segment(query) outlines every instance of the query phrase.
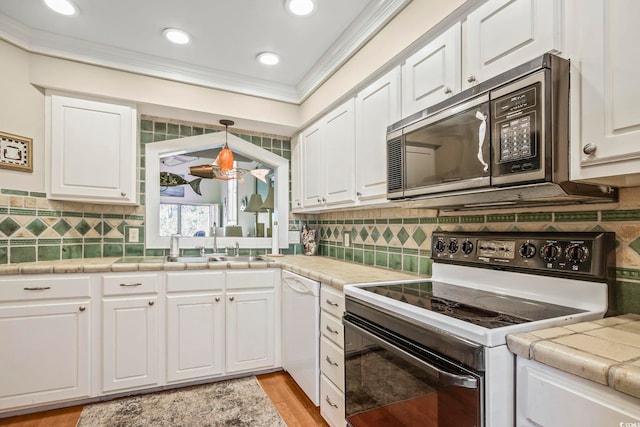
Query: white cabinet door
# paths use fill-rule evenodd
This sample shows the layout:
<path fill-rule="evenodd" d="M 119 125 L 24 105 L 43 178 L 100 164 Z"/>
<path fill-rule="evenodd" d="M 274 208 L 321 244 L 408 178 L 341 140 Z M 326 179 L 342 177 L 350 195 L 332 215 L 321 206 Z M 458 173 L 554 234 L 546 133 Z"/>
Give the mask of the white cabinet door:
<path fill-rule="evenodd" d="M 636 102 L 640 97 L 640 81 L 637 70 L 640 66 L 640 57 L 633 53 L 638 51 L 637 41 L 640 36 L 640 27 L 637 19 L 640 14 L 640 2 L 632 0 L 596 0 L 587 2 L 574 2 L 571 19 L 574 24 L 571 39 L 576 41 L 576 60 L 572 60 L 572 160 L 572 179 L 580 179 L 622 186 L 640 185 L 640 108 Z"/>
<path fill-rule="evenodd" d="M 291 140 L 291 190 L 292 194 L 291 199 L 291 207 L 294 212 L 300 211 L 303 207 L 303 176 L 302 169 L 303 153 L 302 155 L 303 147 L 303 137 L 301 133 L 297 138 Z"/>
<path fill-rule="evenodd" d="M 33 301 L 25 305 L 0 306 L 0 340 L 2 347 L 0 354 L 0 410 L 49 402 L 90 396 L 90 328 L 91 306 L 89 301 L 52 303 Z"/>
<path fill-rule="evenodd" d="M 468 87 L 515 67 L 549 51 L 562 52 L 562 1 L 554 0 L 490 0 L 467 15 L 465 48 L 463 64 L 463 86 Z"/>
<path fill-rule="evenodd" d="M 103 299 L 103 388 L 105 392 L 153 385 L 158 383 L 158 354 L 160 350 L 158 344 L 158 335 L 159 317 L 156 295 L 146 296 Z"/>
<path fill-rule="evenodd" d="M 274 303 L 274 291 L 226 292 L 226 306 L 227 310 L 226 321 L 226 367 L 227 373 L 272 367 L 275 360 L 275 326 Z"/>
<path fill-rule="evenodd" d="M 616 391 L 609 387 L 569 374 L 539 363 L 517 357 L 516 425 L 524 427 L 544 427 L 623 426 L 636 426 L 640 417 L 640 405 L 637 399 Z"/>
<path fill-rule="evenodd" d="M 221 291 L 194 295 L 167 295 L 167 381 L 180 381 L 223 374 L 224 328 L 224 303 Z"/>
<path fill-rule="evenodd" d="M 405 62 L 402 66 L 402 113 L 405 117 L 428 107 L 445 99 L 450 95 L 460 91 L 461 67 L 461 26 L 457 23 L 410 57 Z"/>
<path fill-rule="evenodd" d="M 48 124 L 50 132 L 47 148 L 48 176 L 46 180 L 48 184 L 48 197 L 52 199 L 82 201 L 100 203 L 137 204 L 136 145 L 136 110 L 134 106 L 66 96 L 55 94 L 49 94 Z"/>
<path fill-rule="evenodd" d="M 396 67 L 369 87 L 359 93 L 355 99 L 356 131 L 356 155 L 355 159 L 356 179 L 356 195 L 359 200 L 380 199 L 386 199 L 387 168 L 386 139 L 386 127 L 401 119 L 400 67 Z"/>
<path fill-rule="evenodd" d="M 320 121 L 305 130 L 302 134 L 301 142 L 304 146 L 302 151 L 303 161 L 301 166 L 302 170 L 302 189 L 303 203 L 305 208 L 322 205 L 322 198 L 324 194 L 323 187 L 321 180 L 321 158 L 322 150 L 321 131 Z"/>
<path fill-rule="evenodd" d="M 354 99 L 352 98 L 326 116 L 324 120 L 324 129 L 322 135 L 322 146 L 321 154 L 322 168 L 322 179 L 325 183 L 326 200 L 322 200 L 326 205 L 355 202 L 355 128 Z"/>

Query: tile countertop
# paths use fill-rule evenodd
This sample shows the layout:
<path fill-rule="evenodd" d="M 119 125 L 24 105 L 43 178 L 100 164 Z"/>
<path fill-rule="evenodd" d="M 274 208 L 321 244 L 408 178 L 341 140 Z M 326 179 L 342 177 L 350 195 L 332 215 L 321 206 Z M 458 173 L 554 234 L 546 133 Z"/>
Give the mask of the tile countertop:
<path fill-rule="evenodd" d="M 269 268 L 282 268 L 311 278 L 333 286 L 340 289 L 347 284 L 397 280 L 406 280 L 426 277 L 415 274 L 337 260 L 320 256 L 286 255 L 265 260 L 246 262 L 223 262 L 219 261 L 203 263 L 190 263 L 166 262 L 164 257 L 93 258 L 0 265 L 0 275 L 17 274 L 83 273 L 144 271 L 216 269 Z"/>
<path fill-rule="evenodd" d="M 507 345 L 510 351 L 521 357 L 533 360 L 575 375 L 610 387 L 620 392 L 640 398 L 640 315 L 628 314 L 610 318 L 518 334 L 507 335 Z"/>

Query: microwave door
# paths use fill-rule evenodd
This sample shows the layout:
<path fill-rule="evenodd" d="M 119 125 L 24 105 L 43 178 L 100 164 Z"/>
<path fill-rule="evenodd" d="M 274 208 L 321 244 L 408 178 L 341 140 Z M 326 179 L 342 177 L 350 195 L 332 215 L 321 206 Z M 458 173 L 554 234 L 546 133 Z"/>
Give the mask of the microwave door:
<path fill-rule="evenodd" d="M 405 155 L 405 196 L 416 196 L 490 186 L 490 129 L 487 122 L 489 114 L 489 103 L 488 96 L 482 96 L 432 116 L 409 127 L 404 131 Z"/>

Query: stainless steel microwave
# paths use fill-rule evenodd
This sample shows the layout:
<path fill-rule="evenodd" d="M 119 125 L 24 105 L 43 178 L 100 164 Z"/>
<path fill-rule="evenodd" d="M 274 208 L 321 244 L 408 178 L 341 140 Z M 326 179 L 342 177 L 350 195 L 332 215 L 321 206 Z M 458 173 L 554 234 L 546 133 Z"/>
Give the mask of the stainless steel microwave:
<path fill-rule="evenodd" d="M 551 54 L 546 54 L 540 57 L 469 89 L 427 109 L 390 126 L 387 135 L 387 198 L 392 199 L 431 199 L 429 206 L 472 208 L 484 206 L 521 204 L 529 200 L 544 204 L 553 200 L 576 201 L 599 201 L 618 197 L 615 189 L 569 182 L 569 99 L 570 61 Z"/>

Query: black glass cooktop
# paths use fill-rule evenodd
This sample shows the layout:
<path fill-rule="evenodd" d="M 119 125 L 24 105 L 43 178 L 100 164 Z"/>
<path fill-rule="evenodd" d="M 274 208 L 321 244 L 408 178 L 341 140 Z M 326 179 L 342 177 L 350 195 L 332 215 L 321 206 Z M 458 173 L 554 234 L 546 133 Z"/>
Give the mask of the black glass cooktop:
<path fill-rule="evenodd" d="M 559 317 L 580 313 L 583 310 L 526 299 L 434 281 L 424 281 L 425 282 L 380 285 L 372 286 L 363 286 L 361 289 L 398 301 L 465 321 L 490 329 L 534 321 Z"/>

